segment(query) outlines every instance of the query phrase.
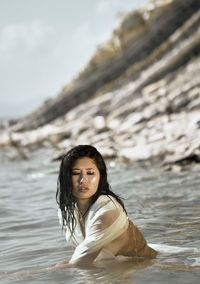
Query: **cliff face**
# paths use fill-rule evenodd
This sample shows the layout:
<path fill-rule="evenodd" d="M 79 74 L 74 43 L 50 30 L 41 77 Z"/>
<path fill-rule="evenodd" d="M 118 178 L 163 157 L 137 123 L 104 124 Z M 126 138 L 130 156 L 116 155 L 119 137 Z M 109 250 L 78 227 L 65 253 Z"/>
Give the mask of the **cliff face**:
<path fill-rule="evenodd" d="M 151 1 L 144 9 L 130 12 L 122 21 L 119 27 L 114 30 L 111 39 L 99 48 L 85 68 L 70 85 L 63 89 L 58 96 L 50 100 L 33 113 L 26 117 L 11 128 L 9 133 L 4 133 L 1 137 L 1 145 L 13 144 L 24 146 L 39 145 L 47 143 L 61 151 L 70 146 L 81 143 L 94 144 L 110 157 L 116 156 L 133 160 L 140 160 L 163 156 L 167 159 L 186 161 L 188 156 L 198 160 L 200 147 L 200 111 L 200 93 L 199 89 L 200 81 L 200 0 L 175 0 L 174 1 Z M 163 2 L 159 5 L 154 5 L 158 3 Z"/>
<path fill-rule="evenodd" d="M 116 42 L 118 39 L 118 44 L 114 44 L 107 56 L 101 50 L 94 55 L 88 66 L 85 70 L 72 85 L 69 89 L 42 106 L 27 118 L 17 127 L 25 129 L 32 129 L 50 122 L 55 119 L 63 115 L 78 104 L 84 102 L 94 96 L 99 89 L 108 86 L 108 84 L 119 79 L 123 84 L 123 79 L 129 79 L 134 80 L 139 76 L 141 71 L 146 68 L 156 60 L 160 59 L 175 46 L 182 41 L 195 33 L 198 24 L 196 20 L 186 30 L 182 30 L 180 35 L 175 38 L 171 37 L 175 31 L 183 26 L 185 22 L 189 19 L 198 11 L 200 4 L 198 0 L 176 0 L 158 9 L 157 13 L 153 13 L 145 18 L 145 11 L 136 12 L 128 14 L 119 28 L 115 30 L 111 39 Z M 150 83 L 170 72 L 188 61 L 193 54 L 199 50 L 200 43 L 198 41 L 190 49 L 184 50 L 183 54 L 171 62 L 170 66 L 165 66 L 163 70 L 152 76 L 143 85 Z M 102 47 L 102 50 L 107 49 Z"/>

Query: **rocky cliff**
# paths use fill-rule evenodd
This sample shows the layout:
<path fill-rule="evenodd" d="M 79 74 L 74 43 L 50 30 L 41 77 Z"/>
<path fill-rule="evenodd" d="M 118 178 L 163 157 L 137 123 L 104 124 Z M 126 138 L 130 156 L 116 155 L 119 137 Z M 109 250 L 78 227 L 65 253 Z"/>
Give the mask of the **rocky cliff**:
<path fill-rule="evenodd" d="M 2 147 L 13 146 L 20 148 L 34 149 L 41 145 L 51 147 L 59 153 L 76 144 L 84 143 L 96 145 L 103 154 L 108 157 L 116 157 L 128 160 L 145 160 L 164 159 L 164 161 L 179 163 L 200 162 L 200 67 L 200 0 L 185 0 L 149 1 L 147 6 L 142 9 L 128 13 L 114 31 L 110 39 L 99 48 L 83 70 L 56 97 L 43 104 L 40 108 L 2 133 L 0 137 L 0 143 Z"/>

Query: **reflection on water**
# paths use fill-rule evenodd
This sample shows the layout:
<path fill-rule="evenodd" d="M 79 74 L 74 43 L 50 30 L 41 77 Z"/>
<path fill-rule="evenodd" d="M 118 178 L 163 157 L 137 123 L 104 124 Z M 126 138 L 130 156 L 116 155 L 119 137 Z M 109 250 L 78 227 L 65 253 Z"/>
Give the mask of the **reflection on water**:
<path fill-rule="evenodd" d="M 103 263 L 96 265 L 98 267 L 94 267 L 90 269 L 87 269 L 77 270 L 76 277 L 78 281 L 78 283 L 90 283 L 88 284 L 99 283 L 103 284 L 112 283 L 121 283 L 125 284 L 132 283 L 136 283 L 133 276 L 134 272 L 141 270 L 151 265 L 153 265 L 152 264 L 151 260 L 146 260 L 140 259 L 141 260 L 135 259 L 123 262 L 111 262 L 107 261 Z"/>
<path fill-rule="evenodd" d="M 42 273 L 37 275 L 18 277 L 5 277 L 5 273 L 29 269 L 35 269 L 50 266 L 65 258 L 69 258 L 72 252 L 70 246 L 66 244 L 57 220 L 57 207 L 55 199 L 57 172 L 59 164 L 51 162 L 51 158 L 48 152 L 33 153 L 32 159 L 27 161 L 8 161 L 2 157 L 3 161 L 0 165 L 0 228 L 0 244 L 1 254 L 0 265 L 1 283 L 42 283 L 46 282 L 51 283 L 150 283 L 199 283 L 200 271 L 200 242 L 199 238 L 200 226 L 200 194 L 199 190 L 200 178 L 198 169 L 177 173 L 165 172 L 158 166 L 147 168 L 137 165 L 126 166 L 118 165 L 114 168 L 109 169 L 109 178 L 113 190 L 123 198 L 130 218 L 139 226 L 149 243 L 154 244 L 160 252 L 156 260 L 131 259 L 127 261 L 120 261 L 99 263 L 85 269 L 68 269 L 54 272 Z"/>

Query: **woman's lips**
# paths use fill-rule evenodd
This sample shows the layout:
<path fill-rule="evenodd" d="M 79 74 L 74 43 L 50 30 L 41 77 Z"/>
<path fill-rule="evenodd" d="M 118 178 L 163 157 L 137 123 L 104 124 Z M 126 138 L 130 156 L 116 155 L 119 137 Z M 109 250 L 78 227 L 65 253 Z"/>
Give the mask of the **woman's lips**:
<path fill-rule="evenodd" d="M 89 188 L 84 186 L 80 186 L 79 189 L 80 192 L 86 192 L 90 189 Z"/>

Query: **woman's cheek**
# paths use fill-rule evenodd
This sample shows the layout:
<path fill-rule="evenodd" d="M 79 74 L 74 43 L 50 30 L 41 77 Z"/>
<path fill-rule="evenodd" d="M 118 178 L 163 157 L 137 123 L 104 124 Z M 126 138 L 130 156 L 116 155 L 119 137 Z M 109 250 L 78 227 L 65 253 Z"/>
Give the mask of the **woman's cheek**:
<path fill-rule="evenodd" d="M 100 177 L 95 176 L 93 178 L 92 176 L 91 183 L 93 185 L 94 185 L 98 186 L 99 178 Z"/>

